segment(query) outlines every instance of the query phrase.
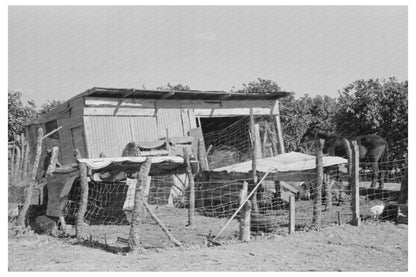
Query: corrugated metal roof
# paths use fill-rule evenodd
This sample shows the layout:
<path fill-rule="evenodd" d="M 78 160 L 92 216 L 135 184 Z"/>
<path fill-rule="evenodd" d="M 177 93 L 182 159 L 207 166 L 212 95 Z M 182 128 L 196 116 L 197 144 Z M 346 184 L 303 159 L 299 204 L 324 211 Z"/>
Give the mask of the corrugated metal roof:
<path fill-rule="evenodd" d="M 296 152 L 292 152 L 283 154 L 268 158 L 256 159 L 256 170 L 263 173 L 270 172 L 278 172 L 299 171 L 308 170 L 316 168 L 316 157 L 314 156 Z M 252 161 L 250 160 L 245 162 L 214 169 L 212 171 L 218 172 L 225 171 L 230 172 L 247 173 L 252 170 Z M 339 157 L 334 157 L 323 157 L 323 167 L 347 163 L 346 159 Z"/>
<path fill-rule="evenodd" d="M 219 91 L 210 91 L 188 90 L 184 91 L 162 90 L 131 89 L 119 88 L 110 88 L 94 87 L 82 93 L 77 95 L 70 99 L 71 100 L 76 98 L 88 96 L 95 97 L 123 98 L 144 99 L 167 99 L 190 100 L 276 100 L 287 96 L 291 93 L 282 91 L 274 92 L 250 93 L 231 92 Z"/>

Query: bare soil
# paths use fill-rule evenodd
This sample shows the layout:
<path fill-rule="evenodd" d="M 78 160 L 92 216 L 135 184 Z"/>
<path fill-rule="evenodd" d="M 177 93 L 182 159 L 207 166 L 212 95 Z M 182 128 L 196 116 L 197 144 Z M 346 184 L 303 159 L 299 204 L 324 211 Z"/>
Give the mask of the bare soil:
<path fill-rule="evenodd" d="M 241 243 L 237 242 L 223 246 L 211 247 L 196 245 L 192 247 L 148 250 L 141 254 L 113 254 L 102 249 L 80 245 L 75 245 L 64 240 L 55 238 L 45 235 L 39 235 L 32 232 L 16 235 L 13 229 L 9 227 L 9 271 L 408 271 L 408 226 L 379 221 L 381 222 L 367 222 L 358 227 L 346 224 L 339 226 L 329 227 L 319 231 L 297 232 L 291 235 L 284 234 L 261 237 L 257 237 L 248 243 Z"/>

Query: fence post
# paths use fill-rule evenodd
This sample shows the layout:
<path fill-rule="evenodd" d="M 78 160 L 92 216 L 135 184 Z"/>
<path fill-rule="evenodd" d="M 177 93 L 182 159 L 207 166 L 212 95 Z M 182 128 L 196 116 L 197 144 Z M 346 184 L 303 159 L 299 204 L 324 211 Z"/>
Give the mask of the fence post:
<path fill-rule="evenodd" d="M 142 193 L 142 187 L 146 185 L 147 180 L 150 170 L 152 162 L 151 157 L 147 157 L 145 161 L 141 166 L 139 171 L 137 175 L 137 181 L 135 190 L 134 203 L 132 214 L 131 226 L 129 236 L 129 246 L 132 251 L 137 251 L 141 250 L 140 243 L 140 230 L 141 220 L 144 214 L 144 205 L 143 201 L 144 201 Z"/>
<path fill-rule="evenodd" d="M 328 210 L 332 207 L 332 203 L 331 186 L 331 179 L 329 174 L 324 174 L 324 185 L 325 195 L 325 199 L 324 203 L 325 203 L 326 210 Z"/>
<path fill-rule="evenodd" d="M 253 108 L 250 108 L 250 127 L 252 143 L 252 172 L 253 184 L 256 184 L 258 179 L 256 167 L 257 159 L 257 146 L 259 142 L 257 139 L 253 112 Z M 258 214 L 257 193 L 258 192 L 255 192 L 250 199 L 252 203 L 253 211 Z"/>
<path fill-rule="evenodd" d="M 36 151 L 35 159 L 33 164 L 31 176 L 26 189 L 25 190 L 25 197 L 23 206 L 18 218 L 18 223 L 19 225 L 24 227 L 25 225 L 25 220 L 27 212 L 30 206 L 33 192 L 33 188 L 36 181 L 37 170 L 39 165 L 42 149 L 43 134 L 43 130 L 42 128 L 38 128 L 38 133 Z"/>
<path fill-rule="evenodd" d="M 19 168 L 19 179 L 22 180 L 23 180 L 24 165 L 25 151 L 25 143 L 26 145 L 25 138 L 23 131 L 22 134 L 20 136 L 21 154 L 21 158 Z"/>
<path fill-rule="evenodd" d="M 276 132 L 278 140 L 279 150 L 278 154 L 282 154 L 285 153 L 284 143 L 283 138 L 282 129 L 280 119 L 280 115 L 279 102 L 277 99 L 275 105 L 275 110 L 277 110 L 277 115 L 275 116 L 276 128 Z"/>
<path fill-rule="evenodd" d="M 25 129 L 26 136 L 25 143 L 25 154 L 23 168 L 23 179 L 25 180 L 28 174 L 29 174 L 28 170 L 29 171 L 30 158 L 31 147 L 30 142 L 29 129 L 27 126 Z"/>
<path fill-rule="evenodd" d="M 403 168 L 401 183 L 400 192 L 399 197 L 398 204 L 406 204 L 408 201 L 408 166 L 406 162 L 406 165 L 404 169 Z"/>
<path fill-rule="evenodd" d="M 351 185 L 352 171 L 352 167 L 353 161 L 352 150 L 349 141 L 345 138 L 343 138 L 344 148 L 345 146 L 348 162 L 347 170 L 348 180 L 348 190 L 351 190 Z"/>
<path fill-rule="evenodd" d="M 316 141 L 317 145 L 316 162 L 316 177 L 314 198 L 313 219 L 312 224 L 318 229 L 320 229 L 321 225 L 322 201 L 322 194 L 323 172 L 323 163 L 322 159 L 323 155 L 322 151 L 325 140 L 321 139 L 320 139 Z"/>
<path fill-rule="evenodd" d="M 248 201 L 243 205 L 245 206 L 241 209 L 240 216 L 240 225 L 239 240 L 244 242 L 248 242 L 250 239 L 250 231 L 251 209 L 251 205 L 250 201 Z M 248 182 L 244 180 L 242 189 L 240 192 L 240 205 L 242 204 L 247 197 L 248 193 Z"/>
<path fill-rule="evenodd" d="M 21 155 L 21 146 L 18 146 L 18 143 L 15 147 L 16 154 L 14 168 L 14 173 L 12 179 L 13 180 L 12 183 L 15 184 L 18 182 L 19 177 L 20 173 L 20 169 Z M 20 136 L 16 135 L 15 137 L 15 141 L 20 142 Z"/>
<path fill-rule="evenodd" d="M 295 198 L 292 194 L 292 196 L 289 196 L 289 234 L 291 234 L 295 232 Z"/>
<path fill-rule="evenodd" d="M 352 213 L 353 211 L 352 225 L 359 226 L 360 224 L 360 207 L 359 186 L 359 149 L 356 141 L 352 141 L 351 143 L 352 153 L 352 173 L 351 177 L 352 201 Z"/>
<path fill-rule="evenodd" d="M 194 177 L 192 173 L 192 169 L 190 163 L 190 150 L 188 147 L 184 148 L 184 155 L 186 166 L 187 175 L 189 182 L 190 191 L 189 195 L 189 199 L 188 220 L 188 225 L 189 227 L 193 227 L 195 226 L 194 222 L 195 206 L 195 194 Z"/>
<path fill-rule="evenodd" d="M 86 163 L 80 162 L 78 160 L 82 158 L 79 150 L 77 149 L 73 152 L 79 168 L 80 184 L 81 192 L 79 206 L 76 221 L 76 235 L 78 239 L 83 239 L 85 234 L 85 219 L 84 219 L 87 209 L 89 189 L 87 174 L 87 167 Z"/>

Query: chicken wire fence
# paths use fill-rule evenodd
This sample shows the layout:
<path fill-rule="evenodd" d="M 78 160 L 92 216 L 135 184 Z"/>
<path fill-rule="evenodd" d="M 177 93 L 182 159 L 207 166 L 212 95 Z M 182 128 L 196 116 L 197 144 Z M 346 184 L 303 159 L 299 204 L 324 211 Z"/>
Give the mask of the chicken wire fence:
<path fill-rule="evenodd" d="M 210 168 L 218 168 L 227 165 L 246 161 L 251 159 L 251 146 L 249 128 L 250 124 L 250 120 L 247 116 L 242 118 L 222 129 L 207 133 L 204 133 L 204 139 L 207 150 L 211 145 L 211 149 L 207 156 L 208 162 Z"/>

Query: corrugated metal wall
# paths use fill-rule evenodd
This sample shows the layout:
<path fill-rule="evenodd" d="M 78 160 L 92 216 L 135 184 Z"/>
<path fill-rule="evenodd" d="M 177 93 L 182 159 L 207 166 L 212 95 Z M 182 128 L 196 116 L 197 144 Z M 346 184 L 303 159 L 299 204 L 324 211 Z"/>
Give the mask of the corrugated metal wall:
<path fill-rule="evenodd" d="M 122 116 L 84 116 L 84 124 L 89 158 L 97 158 L 102 151 L 108 157 L 120 156 L 125 146 L 132 141 L 149 141 L 158 139 L 166 136 L 166 127 L 169 132 L 169 136 L 185 136 L 191 127 L 195 126 L 195 117 L 186 110 L 182 111 L 178 109 L 159 109 L 156 117 Z"/>

